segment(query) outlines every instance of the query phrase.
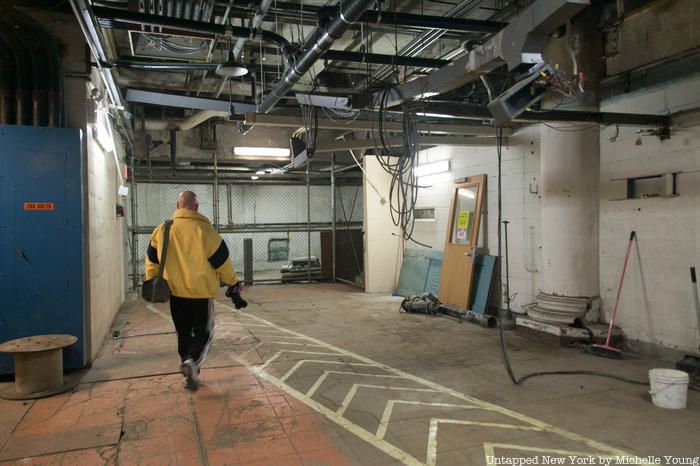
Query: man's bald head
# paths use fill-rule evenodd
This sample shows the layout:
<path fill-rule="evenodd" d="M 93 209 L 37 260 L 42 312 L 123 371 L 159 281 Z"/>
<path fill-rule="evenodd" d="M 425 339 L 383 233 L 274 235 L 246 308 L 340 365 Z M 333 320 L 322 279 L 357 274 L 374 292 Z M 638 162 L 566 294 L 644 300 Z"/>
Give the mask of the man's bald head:
<path fill-rule="evenodd" d="M 178 210 L 183 208 L 196 211 L 198 210 L 198 205 L 195 192 L 190 191 L 184 191 L 179 195 L 176 206 Z"/>

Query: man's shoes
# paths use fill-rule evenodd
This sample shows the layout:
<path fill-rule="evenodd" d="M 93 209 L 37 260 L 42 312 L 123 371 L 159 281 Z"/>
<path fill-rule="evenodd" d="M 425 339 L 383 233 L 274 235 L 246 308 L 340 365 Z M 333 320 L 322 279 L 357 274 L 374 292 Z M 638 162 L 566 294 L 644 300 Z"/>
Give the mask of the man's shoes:
<path fill-rule="evenodd" d="M 192 359 L 186 359 L 181 366 L 181 371 L 185 378 L 184 382 L 185 384 L 185 388 L 192 390 L 196 390 L 199 386 L 200 382 L 199 377 L 199 369 Z"/>

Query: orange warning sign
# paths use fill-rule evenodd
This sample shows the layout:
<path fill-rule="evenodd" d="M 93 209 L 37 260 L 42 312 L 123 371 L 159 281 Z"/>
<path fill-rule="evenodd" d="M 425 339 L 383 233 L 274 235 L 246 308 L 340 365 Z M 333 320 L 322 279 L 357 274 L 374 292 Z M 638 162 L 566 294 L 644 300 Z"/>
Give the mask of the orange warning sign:
<path fill-rule="evenodd" d="M 44 202 L 46 203 L 24 203 L 24 210 L 37 211 L 53 211 L 54 209 L 54 203 L 48 203 Z"/>

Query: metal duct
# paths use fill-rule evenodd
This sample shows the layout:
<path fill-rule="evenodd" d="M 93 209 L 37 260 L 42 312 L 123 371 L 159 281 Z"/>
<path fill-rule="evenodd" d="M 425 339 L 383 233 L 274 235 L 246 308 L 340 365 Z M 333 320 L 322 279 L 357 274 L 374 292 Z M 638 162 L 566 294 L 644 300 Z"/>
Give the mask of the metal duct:
<path fill-rule="evenodd" d="M 364 12 L 374 4 L 374 0 L 351 0 L 344 3 L 339 4 L 336 16 L 324 27 L 316 29 L 302 47 L 300 52 L 290 59 L 290 65 L 281 79 L 263 100 L 260 105 L 259 112 L 264 113 L 269 112 L 286 94 L 325 52 L 329 50 L 332 44 L 343 35 L 350 25 L 356 21 Z"/>

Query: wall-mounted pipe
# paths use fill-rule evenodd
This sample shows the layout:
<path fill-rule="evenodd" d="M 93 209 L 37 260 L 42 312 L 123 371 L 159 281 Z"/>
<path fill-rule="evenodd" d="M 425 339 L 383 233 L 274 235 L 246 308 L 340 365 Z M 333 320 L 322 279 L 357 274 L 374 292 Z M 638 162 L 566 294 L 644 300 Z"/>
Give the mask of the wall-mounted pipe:
<path fill-rule="evenodd" d="M 13 107 L 13 102 L 16 83 L 15 75 L 16 71 L 16 57 L 13 50 L 8 46 L 0 36 L 0 125 L 6 125 L 11 124 L 10 118 Z"/>
<path fill-rule="evenodd" d="M 15 24 L 20 26 L 25 40 L 30 43 L 39 62 L 37 69 L 40 74 L 39 81 L 34 83 L 34 89 L 38 94 L 38 125 L 51 127 L 62 126 L 63 103 L 62 80 L 62 63 L 55 42 L 43 27 L 31 18 L 13 9 L 11 17 Z"/>
<path fill-rule="evenodd" d="M 31 124 L 31 88 L 28 88 L 33 81 L 32 76 L 32 64 L 29 53 L 24 45 L 22 40 L 17 31 L 10 22 L 2 21 L 3 18 L 7 18 L 9 14 L 6 9 L 0 12 L 0 37 L 6 45 L 14 54 L 15 66 L 14 113 L 7 116 L 11 124 L 23 125 Z"/>
<path fill-rule="evenodd" d="M 295 56 L 290 59 L 290 64 L 282 78 L 267 95 L 260 104 L 259 112 L 264 113 L 269 112 L 316 62 L 324 53 L 328 51 L 334 42 L 341 37 L 351 24 L 355 22 L 362 14 L 374 4 L 374 0 L 350 0 L 338 5 L 336 14 L 329 23 L 316 29 Z"/>

